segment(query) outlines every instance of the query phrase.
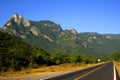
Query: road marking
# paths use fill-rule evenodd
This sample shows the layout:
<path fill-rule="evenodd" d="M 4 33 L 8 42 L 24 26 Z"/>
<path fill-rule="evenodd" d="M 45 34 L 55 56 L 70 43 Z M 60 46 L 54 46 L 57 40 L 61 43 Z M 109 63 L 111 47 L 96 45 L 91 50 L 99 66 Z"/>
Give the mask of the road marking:
<path fill-rule="evenodd" d="M 79 80 L 79 79 L 84 77 L 100 69 L 105 66 L 101 66 L 97 68 L 81 76 L 75 79 L 75 80 Z"/>
<path fill-rule="evenodd" d="M 114 80 L 116 80 L 116 73 L 115 64 L 113 60 L 113 64 L 114 76 Z"/>

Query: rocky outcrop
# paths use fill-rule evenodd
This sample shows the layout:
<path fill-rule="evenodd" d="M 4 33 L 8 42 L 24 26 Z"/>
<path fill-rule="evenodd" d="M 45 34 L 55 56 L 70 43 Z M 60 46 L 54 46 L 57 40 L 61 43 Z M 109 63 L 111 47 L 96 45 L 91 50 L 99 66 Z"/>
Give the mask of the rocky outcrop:
<path fill-rule="evenodd" d="M 11 25 L 13 23 L 11 22 L 12 20 L 16 23 L 19 24 L 23 24 L 25 27 L 30 26 L 30 22 L 27 20 L 25 20 L 23 16 L 19 14 L 14 14 L 9 20 L 7 26 Z"/>
<path fill-rule="evenodd" d="M 37 36 L 38 36 L 40 32 L 39 29 L 38 29 L 34 26 L 32 26 L 30 30 L 32 33 L 33 34 Z"/>

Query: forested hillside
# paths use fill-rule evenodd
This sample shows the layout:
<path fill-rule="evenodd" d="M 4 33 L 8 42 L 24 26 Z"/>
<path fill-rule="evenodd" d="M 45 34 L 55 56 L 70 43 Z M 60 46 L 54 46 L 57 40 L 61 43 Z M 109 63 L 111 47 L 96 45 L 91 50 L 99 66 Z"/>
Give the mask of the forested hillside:
<path fill-rule="evenodd" d="M 32 47 L 19 39 L 15 37 L 5 33 L 1 32 L 0 33 L 0 71 L 7 71 L 8 69 L 19 70 L 23 67 L 25 68 L 28 67 L 33 67 L 35 63 L 36 65 L 36 63 L 39 64 L 47 64 L 47 60 L 49 56 L 49 54 L 47 54 L 44 50 L 33 47 Z M 39 63 L 37 63 L 38 61 L 37 59 L 39 58 Z"/>

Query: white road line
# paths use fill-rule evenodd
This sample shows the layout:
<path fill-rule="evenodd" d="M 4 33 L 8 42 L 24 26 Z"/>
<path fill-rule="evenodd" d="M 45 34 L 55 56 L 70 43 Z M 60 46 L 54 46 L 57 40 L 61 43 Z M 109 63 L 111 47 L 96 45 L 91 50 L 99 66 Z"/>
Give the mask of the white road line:
<path fill-rule="evenodd" d="M 114 76 L 114 80 L 116 80 L 116 73 L 115 64 L 113 60 L 113 64 Z"/>

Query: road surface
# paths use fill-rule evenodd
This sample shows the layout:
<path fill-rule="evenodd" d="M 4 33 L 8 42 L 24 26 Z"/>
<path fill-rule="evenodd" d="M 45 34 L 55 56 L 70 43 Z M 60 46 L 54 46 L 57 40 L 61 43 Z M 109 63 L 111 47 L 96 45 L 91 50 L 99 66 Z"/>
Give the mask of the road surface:
<path fill-rule="evenodd" d="M 92 67 L 81 70 L 66 74 L 54 77 L 46 79 L 43 80 L 46 80 L 120 80 L 120 79 L 118 79 L 118 77 L 115 69 L 114 64 L 113 62 L 108 62 L 106 63 Z"/>

